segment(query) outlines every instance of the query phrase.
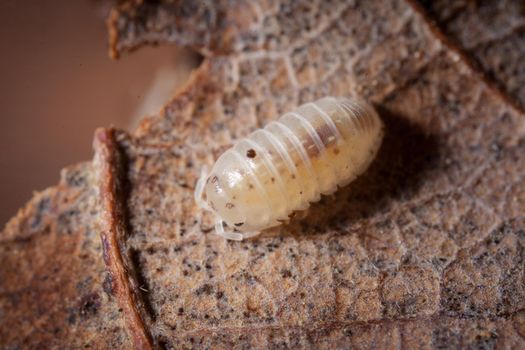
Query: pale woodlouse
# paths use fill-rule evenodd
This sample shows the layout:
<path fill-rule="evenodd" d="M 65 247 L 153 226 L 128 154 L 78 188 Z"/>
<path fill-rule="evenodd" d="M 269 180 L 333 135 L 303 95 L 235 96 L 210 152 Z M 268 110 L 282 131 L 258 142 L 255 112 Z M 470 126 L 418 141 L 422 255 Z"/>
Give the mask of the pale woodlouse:
<path fill-rule="evenodd" d="M 237 240 L 257 235 L 261 231 L 287 222 L 294 212 L 307 209 L 311 203 L 319 200 L 321 194 L 328 195 L 349 183 L 366 170 L 378 151 L 383 135 L 383 124 L 373 107 L 362 101 L 343 98 L 326 97 L 314 102 L 304 104 L 239 141 L 219 157 L 208 176 L 203 174 L 196 185 L 195 198 L 198 205 L 215 213 L 217 219 L 215 227 L 216 233 L 226 238 Z M 227 224 L 227 230 L 224 230 L 223 222 Z"/>

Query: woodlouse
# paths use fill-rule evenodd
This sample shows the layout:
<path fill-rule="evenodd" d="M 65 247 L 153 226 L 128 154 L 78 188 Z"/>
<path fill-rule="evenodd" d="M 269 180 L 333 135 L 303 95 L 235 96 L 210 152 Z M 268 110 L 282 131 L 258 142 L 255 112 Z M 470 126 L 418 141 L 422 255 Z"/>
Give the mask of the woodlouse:
<path fill-rule="evenodd" d="M 213 211 L 217 217 L 215 228 L 217 233 L 225 238 L 237 240 L 257 235 L 260 231 L 287 222 L 294 212 L 307 209 L 311 203 L 319 200 L 322 194 L 332 194 L 339 187 L 345 186 L 366 170 L 378 151 L 383 135 L 383 124 L 374 109 L 366 102 L 342 98 L 326 97 L 314 102 L 304 104 L 239 141 L 231 148 L 222 154 L 216 162 L 209 176 L 203 175 L 198 181 L 195 192 L 195 199 L 200 207 Z M 224 230 L 223 222 L 227 223 L 227 230 Z"/>

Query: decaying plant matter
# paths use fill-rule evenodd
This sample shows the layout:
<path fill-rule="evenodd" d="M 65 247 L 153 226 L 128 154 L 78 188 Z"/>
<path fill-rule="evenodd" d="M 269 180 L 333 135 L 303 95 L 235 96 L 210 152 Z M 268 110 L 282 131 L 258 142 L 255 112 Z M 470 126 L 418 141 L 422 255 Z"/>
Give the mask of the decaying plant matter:
<path fill-rule="evenodd" d="M 201 2 L 185 1 L 128 2 L 115 9 L 109 21 L 113 56 L 146 43 L 169 42 L 192 46 L 205 55 L 205 60 L 186 85 L 158 115 L 144 120 L 133 133 L 109 129 L 98 130 L 95 137 L 95 162 L 68 168 L 60 184 L 39 194 L 7 225 L 0 239 L 0 255 L 7 268 L 0 270 L 0 340 L 5 347 L 82 345 L 119 347 L 212 348 L 250 347 L 259 348 L 343 348 L 349 345 L 362 348 L 468 347 L 519 346 L 525 341 L 525 158 L 525 114 L 493 85 L 434 27 L 416 2 L 402 1 L 320 1 Z M 278 235 L 263 235 L 249 241 L 229 242 L 211 234 L 212 220 L 195 206 L 192 192 L 201 167 L 211 161 L 235 140 L 298 105 L 325 95 L 363 96 L 375 104 L 385 123 L 386 135 L 376 160 L 359 183 L 317 203 L 310 217 L 284 227 Z"/>

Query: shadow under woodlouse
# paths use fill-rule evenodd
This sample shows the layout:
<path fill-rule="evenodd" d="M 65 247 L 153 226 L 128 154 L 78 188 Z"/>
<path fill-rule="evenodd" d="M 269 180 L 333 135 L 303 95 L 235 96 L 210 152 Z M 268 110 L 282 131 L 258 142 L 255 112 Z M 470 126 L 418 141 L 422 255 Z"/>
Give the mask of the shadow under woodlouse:
<path fill-rule="evenodd" d="M 317 235 L 326 233 L 337 227 L 347 227 L 353 222 L 391 210 L 394 199 L 409 198 L 425 184 L 425 175 L 428 170 L 436 167 L 440 156 L 437 136 L 428 134 L 420 127 L 412 123 L 402 116 L 396 115 L 381 107 L 376 107 L 385 126 L 385 135 L 381 146 L 376 157 L 368 169 L 354 181 L 347 186 L 338 190 L 333 196 L 323 196 L 319 202 L 312 204 L 308 211 L 308 215 L 301 219 L 295 219 L 280 233 L 301 231 L 301 236 Z M 299 231 L 297 226 L 302 227 Z"/>

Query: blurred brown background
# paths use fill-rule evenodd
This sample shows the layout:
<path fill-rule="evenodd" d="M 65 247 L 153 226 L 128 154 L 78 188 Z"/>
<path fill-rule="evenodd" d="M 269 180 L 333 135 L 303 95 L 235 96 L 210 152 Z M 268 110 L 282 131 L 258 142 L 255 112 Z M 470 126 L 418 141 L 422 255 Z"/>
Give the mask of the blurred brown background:
<path fill-rule="evenodd" d="M 192 69 L 198 65 L 198 56 L 172 46 L 142 49 L 115 62 L 108 58 L 105 18 L 112 2 L 81 0 L 74 1 L 66 0 L 43 1 L 39 0 L 10 1 L 0 1 L 0 38 L 2 45 L 0 60 L 0 229 L 31 196 L 33 191 L 40 190 L 57 183 L 60 169 L 69 164 L 90 159 L 92 155 L 91 144 L 93 132 L 96 127 L 112 125 L 130 130 L 143 115 L 155 113 L 178 87 L 186 81 Z"/>

